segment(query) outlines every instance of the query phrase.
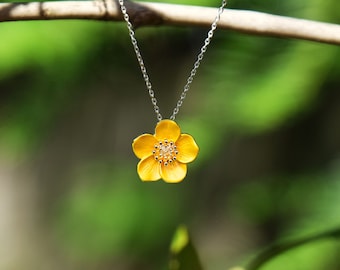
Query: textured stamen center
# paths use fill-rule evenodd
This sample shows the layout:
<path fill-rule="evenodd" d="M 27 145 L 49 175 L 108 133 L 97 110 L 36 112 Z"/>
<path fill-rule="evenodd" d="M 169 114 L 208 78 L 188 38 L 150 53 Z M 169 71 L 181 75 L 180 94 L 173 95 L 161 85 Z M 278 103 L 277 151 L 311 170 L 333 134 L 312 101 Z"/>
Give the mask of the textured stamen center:
<path fill-rule="evenodd" d="M 174 142 L 166 139 L 162 141 L 160 141 L 154 145 L 154 149 L 152 152 L 155 160 L 157 160 L 161 165 L 162 163 L 166 166 L 174 162 L 178 153 L 177 148 Z"/>

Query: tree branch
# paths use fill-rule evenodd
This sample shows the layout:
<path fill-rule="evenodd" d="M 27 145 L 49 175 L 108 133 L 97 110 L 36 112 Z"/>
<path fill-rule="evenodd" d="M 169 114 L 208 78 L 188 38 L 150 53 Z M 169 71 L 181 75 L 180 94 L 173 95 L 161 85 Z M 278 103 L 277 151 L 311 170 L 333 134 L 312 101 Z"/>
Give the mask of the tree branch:
<path fill-rule="evenodd" d="M 234 10 L 226 9 L 222 16 L 219 24 L 219 28 L 224 29 L 230 29 L 251 34 L 269 36 L 274 36 L 288 38 L 295 38 L 340 45 L 340 25 L 274 15 L 254 11 Z M 67 19 L 81 19 L 112 20 L 119 21 L 123 19 L 117 2 L 113 0 L 109 1 L 102 1 L 72 1 L 50 2 L 10 3 L 0 3 L 0 22 L 13 21 L 38 20 Z M 153 25 L 158 25 L 163 24 L 168 25 L 191 26 L 210 26 L 210 25 L 217 13 L 217 8 L 200 7 L 183 5 L 165 4 L 145 2 L 139 3 L 127 2 L 127 8 L 134 26 Z"/>

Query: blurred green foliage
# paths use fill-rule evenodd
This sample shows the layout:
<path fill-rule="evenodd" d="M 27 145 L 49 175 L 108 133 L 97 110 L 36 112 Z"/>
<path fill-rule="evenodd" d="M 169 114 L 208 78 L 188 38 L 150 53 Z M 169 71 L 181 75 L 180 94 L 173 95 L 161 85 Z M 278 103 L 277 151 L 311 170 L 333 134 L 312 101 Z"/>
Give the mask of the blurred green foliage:
<path fill-rule="evenodd" d="M 209 49 L 178 119 L 184 131 L 194 135 L 201 149 L 199 159 L 189 167 L 189 175 L 183 184 L 173 186 L 160 183 L 145 184 L 138 180 L 135 171 L 135 161 L 129 153 L 134 132 L 153 132 L 143 129 L 154 124 L 152 112 L 124 24 L 109 22 L 69 21 L 0 23 L 0 86 L 1 92 L 0 123 L 0 145 L 4 156 L 9 159 L 22 155 L 33 159 L 43 153 L 54 157 L 59 148 L 66 152 L 60 157 L 67 165 L 57 160 L 42 162 L 37 166 L 52 168 L 39 180 L 44 184 L 40 191 L 52 200 L 46 215 L 56 242 L 70 261 L 84 267 L 89 263 L 114 266 L 116 261 L 126 261 L 131 269 L 166 269 L 169 242 L 177 224 L 188 223 L 198 240 L 198 252 L 210 246 L 202 241 L 217 233 L 209 225 L 226 222 L 232 226 L 218 237 L 219 247 L 223 245 L 233 247 L 227 236 L 232 237 L 236 232 L 247 235 L 254 234 L 252 238 L 245 240 L 236 256 L 222 256 L 218 258 L 225 267 L 245 261 L 263 247 L 273 242 L 304 237 L 340 226 L 339 196 L 340 180 L 338 121 L 329 118 L 316 127 L 318 117 L 314 116 L 311 131 L 300 132 L 303 137 L 298 143 L 306 143 L 306 148 L 301 148 L 287 140 L 273 142 L 271 136 L 286 137 L 290 127 L 299 126 L 302 120 L 315 112 L 322 115 L 322 94 L 339 89 L 340 56 L 339 47 L 302 41 L 250 36 L 229 31 L 218 31 Z M 141 29 L 136 33 L 154 82 L 164 83 L 155 87 L 161 104 L 171 108 L 178 97 L 174 89 L 184 81 L 204 38 L 205 30 L 199 29 L 165 27 Z M 339 242 L 334 240 L 320 240 L 287 252 L 264 266 L 265 270 L 296 269 L 339 269 L 338 254 Z M 337 23 L 340 19 L 337 1 L 230 1 L 230 7 L 256 10 Z M 167 3 L 217 6 L 220 1 L 173 1 Z M 262 137 L 274 152 L 262 157 L 266 147 L 259 138 L 252 150 L 246 139 Z M 100 138 L 93 145 L 96 150 L 88 148 L 90 140 L 82 140 L 96 132 Z M 67 134 L 53 151 L 53 135 L 60 137 Z M 88 126 L 75 135 L 78 122 Z M 285 156 L 297 162 L 293 165 L 276 156 Z M 246 145 L 235 153 L 230 150 L 238 144 Z M 170 93 L 162 89 L 173 83 Z M 257 172 L 259 161 L 265 169 Z M 339 119 L 338 111 L 334 109 L 334 119 Z M 250 159 L 232 160 L 249 155 Z M 314 136 L 316 140 L 309 143 L 308 139 Z M 107 127 L 114 124 L 113 132 Z M 60 193 L 54 193 L 56 185 Z M 281 149 L 279 143 L 286 143 Z"/>
<path fill-rule="evenodd" d="M 98 39 L 89 37 L 96 34 L 102 26 L 89 22 L 58 21 L 60 22 L 25 22 L 3 23 L 0 30 L 2 39 L 7 41 L 0 44 L 0 78 L 6 83 L 2 88 L 6 99 L 5 107 L 7 116 L 3 120 L 4 124 L 1 128 L 1 140 L 3 148 L 14 147 L 19 151 L 26 148 L 35 143 L 39 133 L 44 132 L 53 116 L 62 110 L 70 101 L 72 94 L 70 86 L 77 76 L 81 76 L 82 66 L 84 66 L 87 58 L 100 43 Z M 26 84 L 31 85 L 27 89 Z M 13 91 L 18 88 L 22 90 Z M 6 86 L 7 81 L 10 86 Z"/>
<path fill-rule="evenodd" d="M 174 200 L 172 204 L 160 203 L 164 201 L 169 201 L 169 191 L 163 186 L 162 193 L 152 194 L 149 188 L 143 187 L 142 183 L 135 183 L 131 181 L 122 182 L 119 180 L 134 179 L 134 172 L 124 165 L 109 169 L 107 165 L 99 165 L 79 171 L 74 177 L 75 181 L 81 182 L 82 186 L 75 191 L 71 198 L 63 200 L 62 212 L 63 216 L 57 227 L 60 235 L 60 239 L 64 239 L 64 243 L 72 252 L 73 256 L 87 257 L 90 253 L 93 260 L 109 258 L 113 254 L 122 256 L 127 252 L 132 244 L 145 253 L 149 247 L 154 247 L 158 245 L 159 235 L 155 233 L 161 227 L 170 233 L 173 229 L 170 221 L 178 218 L 179 201 Z M 92 182 L 93 178 L 100 179 L 101 184 L 93 186 Z M 153 205 L 154 200 L 159 201 L 159 205 Z"/>

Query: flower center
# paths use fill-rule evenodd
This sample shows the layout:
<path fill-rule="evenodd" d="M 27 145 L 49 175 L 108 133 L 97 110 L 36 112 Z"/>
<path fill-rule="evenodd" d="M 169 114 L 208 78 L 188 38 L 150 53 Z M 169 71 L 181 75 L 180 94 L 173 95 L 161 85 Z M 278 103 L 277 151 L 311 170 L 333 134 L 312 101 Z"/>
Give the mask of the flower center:
<path fill-rule="evenodd" d="M 176 160 L 176 157 L 178 153 L 177 148 L 174 142 L 166 139 L 162 141 L 161 141 L 154 145 L 154 149 L 152 152 L 155 160 L 162 164 L 162 163 L 166 166 Z"/>

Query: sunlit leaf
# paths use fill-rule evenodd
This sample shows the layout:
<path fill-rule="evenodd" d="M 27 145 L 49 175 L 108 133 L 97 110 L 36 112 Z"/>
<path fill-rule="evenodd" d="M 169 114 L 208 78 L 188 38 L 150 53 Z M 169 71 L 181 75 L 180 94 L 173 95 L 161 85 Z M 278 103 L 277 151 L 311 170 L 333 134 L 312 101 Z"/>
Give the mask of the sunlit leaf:
<path fill-rule="evenodd" d="M 197 251 L 195 247 L 190 238 L 188 230 L 183 224 L 177 228 L 170 246 L 171 258 L 169 264 L 169 270 L 203 270 Z"/>

